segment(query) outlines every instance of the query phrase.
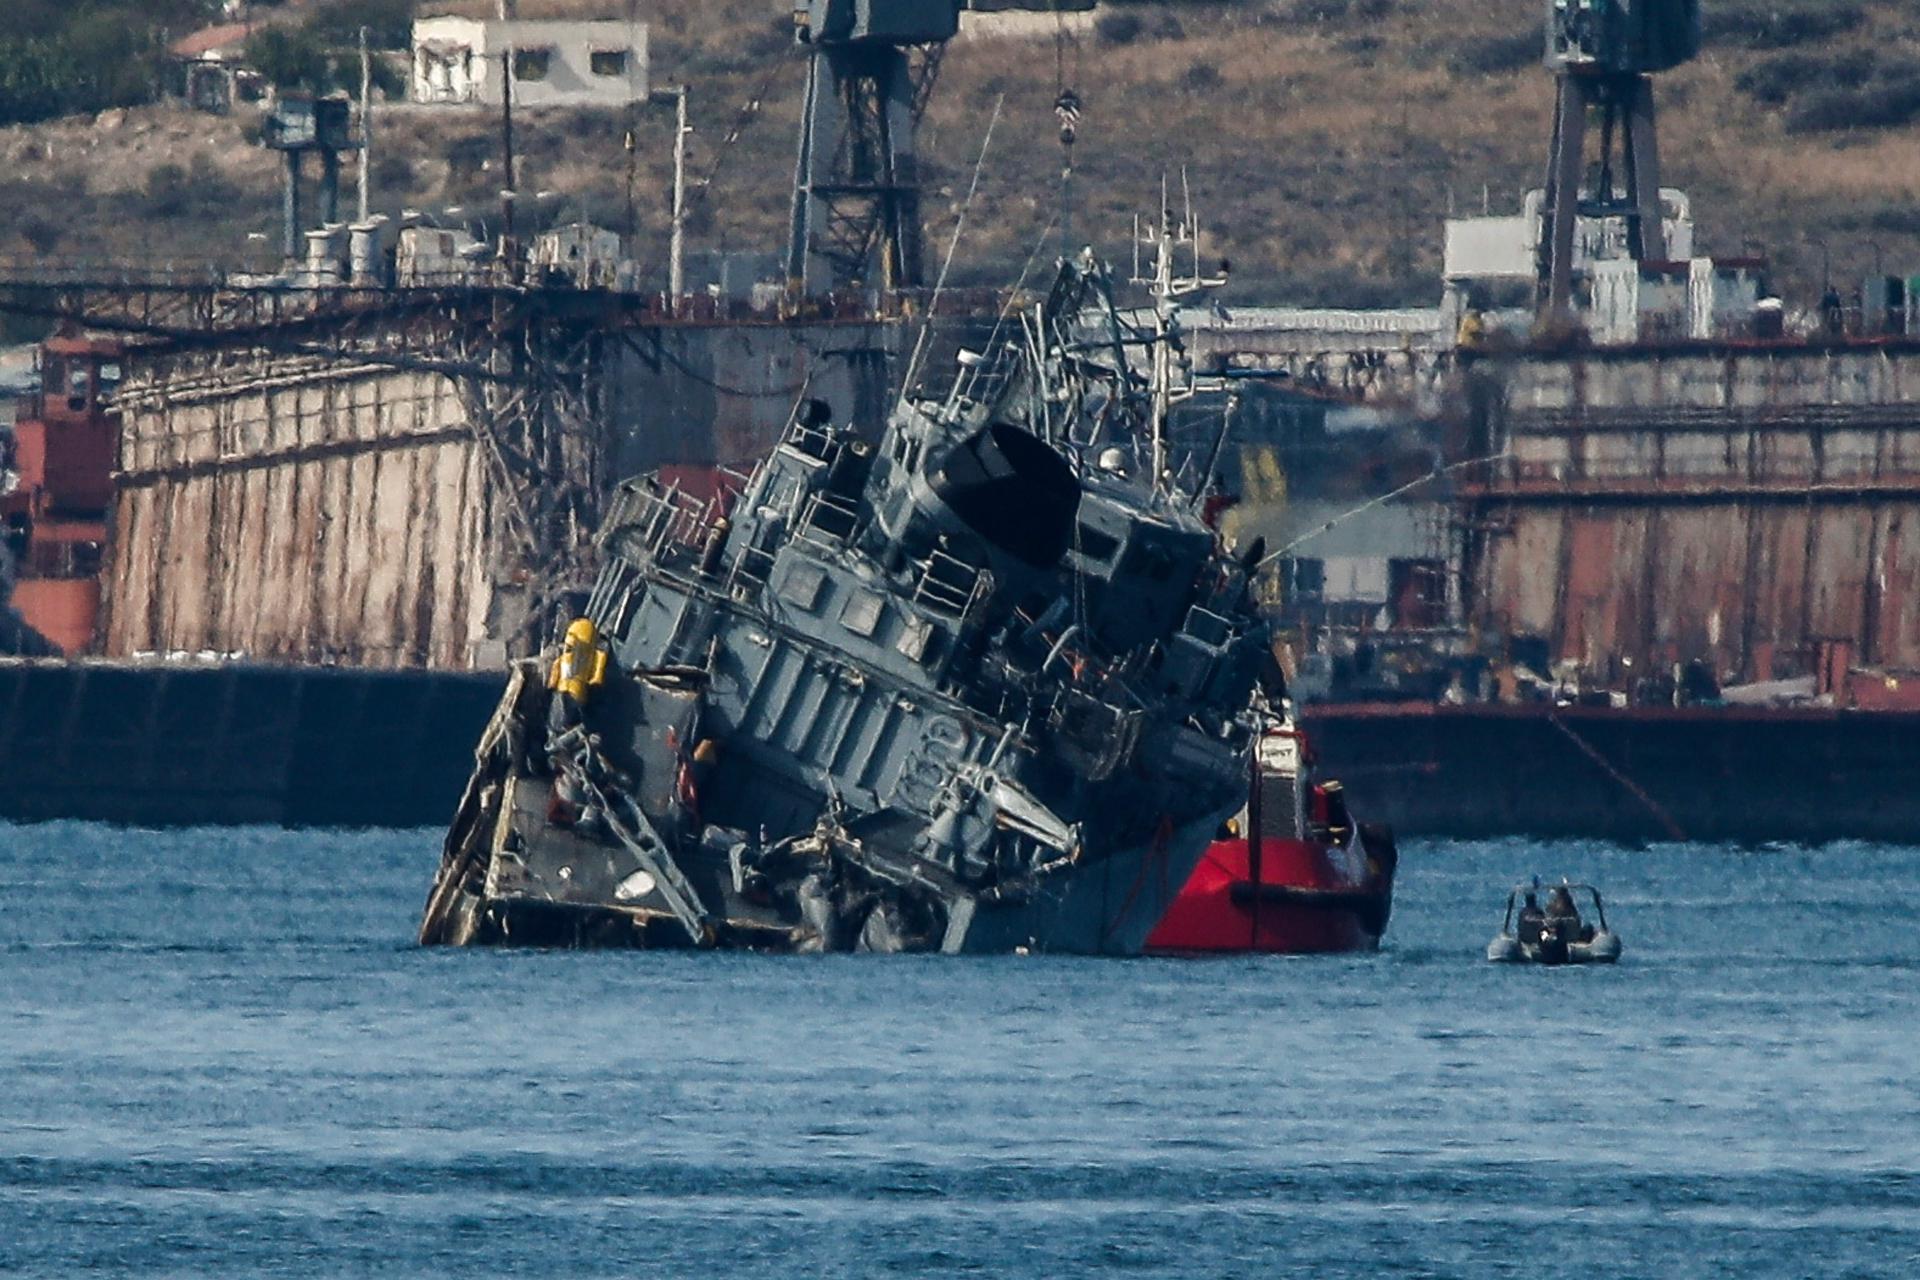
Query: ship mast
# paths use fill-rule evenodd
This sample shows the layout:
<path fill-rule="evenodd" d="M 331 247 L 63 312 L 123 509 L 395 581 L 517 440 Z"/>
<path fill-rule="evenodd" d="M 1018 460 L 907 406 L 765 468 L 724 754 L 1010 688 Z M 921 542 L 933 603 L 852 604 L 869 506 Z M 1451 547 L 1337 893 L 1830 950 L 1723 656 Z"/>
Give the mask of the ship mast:
<path fill-rule="evenodd" d="M 1147 286 L 1153 305 L 1152 359 L 1150 377 L 1150 403 L 1151 487 L 1157 495 L 1171 490 L 1167 458 L 1170 416 L 1174 406 L 1204 389 L 1193 378 L 1181 338 L 1180 307 L 1192 298 L 1226 283 L 1224 262 L 1218 275 L 1201 276 L 1199 235 L 1183 170 L 1183 217 L 1175 223 L 1163 174 L 1160 216 L 1156 229 L 1143 241 L 1153 248 L 1152 276 L 1141 277 L 1137 264 L 1133 284 Z M 1177 274 L 1176 253 L 1182 246 L 1191 248 L 1191 274 Z"/>

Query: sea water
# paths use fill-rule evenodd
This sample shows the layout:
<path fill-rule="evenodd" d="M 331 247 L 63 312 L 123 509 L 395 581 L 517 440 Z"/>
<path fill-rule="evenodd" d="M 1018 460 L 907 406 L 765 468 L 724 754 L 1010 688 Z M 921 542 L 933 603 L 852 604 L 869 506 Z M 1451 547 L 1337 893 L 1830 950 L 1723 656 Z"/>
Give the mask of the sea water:
<path fill-rule="evenodd" d="M 1046 957 L 968 959 L 421 950 L 411 940 L 437 856 L 437 833 L 146 832 L 57 824 L 0 828 L 0 1273 L 41 1275 L 1026 1276 L 1920 1276 L 1920 850 L 1854 845 L 1810 850 L 1407 842 L 1387 946 L 1369 957 L 1125 961 Z M 1511 881 L 1535 873 L 1596 881 L 1627 950 L 1618 968 L 1544 970 L 1484 962 Z"/>

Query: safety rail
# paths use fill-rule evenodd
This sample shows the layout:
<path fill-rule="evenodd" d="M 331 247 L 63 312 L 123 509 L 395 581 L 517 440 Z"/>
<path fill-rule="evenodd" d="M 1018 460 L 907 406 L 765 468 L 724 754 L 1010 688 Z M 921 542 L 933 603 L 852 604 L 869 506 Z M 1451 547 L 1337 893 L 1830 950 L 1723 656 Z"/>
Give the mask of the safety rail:
<path fill-rule="evenodd" d="M 808 457 L 824 463 L 831 462 L 837 447 L 833 437 L 827 432 L 796 420 L 789 425 L 781 443 Z"/>
<path fill-rule="evenodd" d="M 962 620 L 982 593 L 985 577 L 984 572 L 938 550 L 916 564 L 917 571 L 913 602 Z"/>
<path fill-rule="evenodd" d="M 0 286 L 25 287 L 114 286 L 132 288 L 221 288 L 232 282 L 278 269 L 257 264 L 182 263 L 171 259 L 109 259 L 0 256 Z"/>
<path fill-rule="evenodd" d="M 744 545 L 736 556 L 728 583 L 729 590 L 737 593 L 743 588 L 757 590 L 765 587 L 770 578 L 775 559 L 775 552 L 759 547 Z"/>
<path fill-rule="evenodd" d="M 805 507 L 799 530 L 799 536 L 818 545 L 832 546 L 850 544 L 859 526 L 859 509 L 856 503 L 841 495 L 829 492 L 820 492 L 813 495 Z"/>
<path fill-rule="evenodd" d="M 637 539 L 651 558 L 664 562 L 680 556 L 697 556 L 719 515 L 718 504 L 700 499 L 672 484 L 660 485 L 652 479 L 645 485 L 622 486 L 611 507 L 604 525 L 609 535 L 623 532 Z"/>

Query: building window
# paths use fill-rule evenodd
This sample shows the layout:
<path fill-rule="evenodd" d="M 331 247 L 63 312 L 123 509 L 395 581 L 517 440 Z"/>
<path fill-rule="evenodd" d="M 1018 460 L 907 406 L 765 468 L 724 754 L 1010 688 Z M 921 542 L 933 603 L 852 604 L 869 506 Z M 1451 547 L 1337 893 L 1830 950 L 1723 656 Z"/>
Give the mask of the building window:
<path fill-rule="evenodd" d="M 1405 559 L 1393 558 L 1388 563 L 1390 619 L 1394 627 L 1422 629 L 1445 625 L 1447 610 L 1447 578 L 1445 562 L 1435 559 Z"/>
<path fill-rule="evenodd" d="M 626 50 L 593 50 L 590 54 L 590 69 L 593 75 L 601 77 L 621 77 L 627 74 L 630 56 Z"/>
<path fill-rule="evenodd" d="M 519 81 L 538 82 L 547 79 L 550 68 L 552 52 L 550 48 L 515 49 L 513 56 L 514 78 Z"/>
<path fill-rule="evenodd" d="M 1318 603 L 1325 597 L 1325 561 L 1318 558 L 1284 558 L 1277 563 L 1284 601 L 1291 603 Z"/>

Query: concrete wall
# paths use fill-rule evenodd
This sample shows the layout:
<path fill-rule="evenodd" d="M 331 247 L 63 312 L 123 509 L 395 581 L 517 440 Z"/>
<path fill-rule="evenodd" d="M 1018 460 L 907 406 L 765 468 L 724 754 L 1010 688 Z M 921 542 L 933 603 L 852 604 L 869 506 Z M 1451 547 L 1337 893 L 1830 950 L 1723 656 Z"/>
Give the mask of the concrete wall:
<path fill-rule="evenodd" d="M 120 397 L 125 422 L 106 576 L 105 651 L 111 656 L 203 650 L 267 660 L 339 661 L 372 667 L 421 666 L 466 669 L 502 658 L 488 647 L 493 589 L 487 574 L 496 535 L 492 488 L 454 383 L 445 375 L 302 357 L 230 352 L 137 363 Z"/>
<path fill-rule="evenodd" d="M 1365 820 L 1390 823 L 1400 836 L 1579 838 L 1821 843 L 1845 839 L 1908 842 L 1920 811 L 1911 779 L 1920 763 L 1920 714 L 1822 709 L 1711 708 L 1618 710 L 1482 704 L 1469 706 L 1316 704 L 1305 709 L 1302 720 L 1327 774 L 1344 782 L 1351 810 Z"/>
<path fill-rule="evenodd" d="M 1635 667 L 1706 658 L 1724 679 L 1755 680 L 1810 672 L 1815 639 L 1851 638 L 1863 663 L 1920 667 L 1920 345 L 1877 346 L 1705 348 L 1527 356 L 1472 371 L 1499 384 L 1472 430 L 1513 457 L 1461 491 L 1472 540 L 1471 574 L 1477 615 L 1491 629 L 1548 637 L 1557 656 L 1614 681 Z"/>
<path fill-rule="evenodd" d="M 473 746 L 502 693 L 503 676 L 228 664 L 129 664 L 0 661 L 0 820 L 23 821 L 71 819 L 151 826 L 266 823 L 290 826 L 440 826 L 450 820 L 473 763 Z"/>
<path fill-rule="evenodd" d="M 851 422 L 876 440 L 890 407 L 900 344 L 911 337 L 901 323 L 822 322 L 803 325 L 745 323 L 636 329 L 620 334 L 607 362 L 609 408 L 616 430 L 612 471 L 620 479 L 665 465 L 715 465 L 749 469 L 778 441 L 801 394 L 827 401 L 839 422 Z"/>
<path fill-rule="evenodd" d="M 648 30 L 645 24 L 620 21 L 496 21 L 443 16 L 418 19 L 414 24 L 410 94 L 415 102 L 502 105 L 502 55 L 511 52 L 528 54 L 515 74 L 513 94 L 516 107 L 569 106 L 619 106 L 646 99 L 649 93 Z M 594 68 L 595 53 L 624 53 L 624 65 L 612 74 L 602 74 Z"/>
<path fill-rule="evenodd" d="M 371 668 L 489 669 L 534 643 L 521 632 L 528 608 L 538 608 L 508 499 L 470 420 L 458 381 L 447 373 L 393 368 L 395 361 L 445 359 L 455 354 L 399 327 L 382 334 L 380 362 L 277 355 L 242 345 L 207 353 L 136 356 L 118 400 L 125 420 L 105 579 L 105 653 L 114 656 L 205 652 L 262 661 L 336 662 Z M 801 391 L 829 401 L 838 417 L 876 433 L 890 403 L 892 351 L 905 331 L 899 324 L 817 322 L 608 327 L 591 335 L 599 378 L 582 398 L 596 423 L 564 422 L 580 483 L 611 483 L 667 465 L 750 469 L 778 438 Z"/>

